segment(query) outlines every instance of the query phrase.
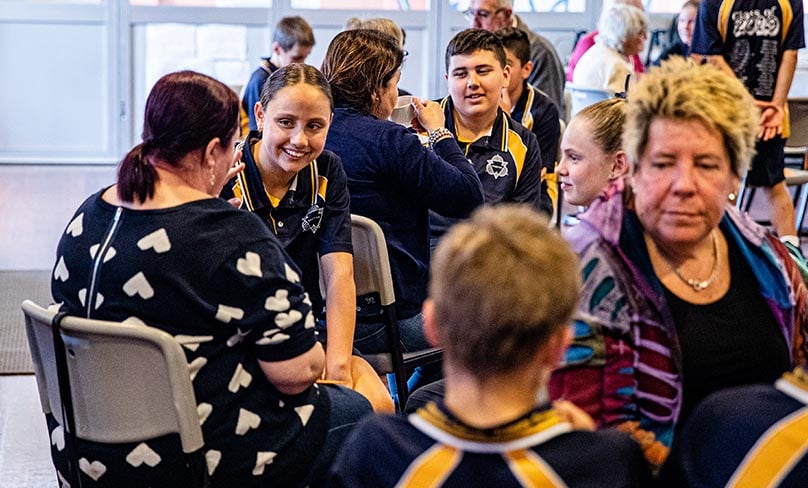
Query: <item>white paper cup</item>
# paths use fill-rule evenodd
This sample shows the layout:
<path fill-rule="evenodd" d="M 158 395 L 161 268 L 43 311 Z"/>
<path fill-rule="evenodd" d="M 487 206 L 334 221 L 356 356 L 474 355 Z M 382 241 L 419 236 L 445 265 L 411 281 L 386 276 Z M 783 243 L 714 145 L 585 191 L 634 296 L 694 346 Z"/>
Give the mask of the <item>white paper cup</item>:
<path fill-rule="evenodd" d="M 415 116 L 415 111 L 412 105 L 412 96 L 407 95 L 403 96 L 399 96 L 395 107 L 394 108 L 389 120 L 406 127 L 411 127 L 412 120 Z"/>

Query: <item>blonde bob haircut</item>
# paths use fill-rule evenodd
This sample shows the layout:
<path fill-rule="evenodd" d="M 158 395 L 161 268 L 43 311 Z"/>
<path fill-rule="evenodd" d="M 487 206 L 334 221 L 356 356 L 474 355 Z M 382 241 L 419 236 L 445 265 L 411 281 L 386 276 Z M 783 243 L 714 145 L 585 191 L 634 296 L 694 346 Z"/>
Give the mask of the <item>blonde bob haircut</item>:
<path fill-rule="evenodd" d="M 626 110 L 626 123 L 623 136 L 623 147 L 634 170 L 648 143 L 649 128 L 654 119 L 685 120 L 695 120 L 720 133 L 729 157 L 732 171 L 742 179 L 754 154 L 755 141 L 759 126 L 759 111 L 744 85 L 737 79 L 708 64 L 697 64 L 691 60 L 678 57 L 673 57 L 643 75 L 629 92 Z"/>
<path fill-rule="evenodd" d="M 469 219 L 452 227 L 440 242 L 431 260 L 429 293 L 434 305 L 437 334 L 448 360 L 453 364 L 480 379 L 517 370 L 539 350 L 557 332 L 567 326 L 577 302 L 580 280 L 576 255 L 556 231 L 549 229 L 547 218 L 527 206 L 511 204 L 485 206 L 475 211 Z"/>

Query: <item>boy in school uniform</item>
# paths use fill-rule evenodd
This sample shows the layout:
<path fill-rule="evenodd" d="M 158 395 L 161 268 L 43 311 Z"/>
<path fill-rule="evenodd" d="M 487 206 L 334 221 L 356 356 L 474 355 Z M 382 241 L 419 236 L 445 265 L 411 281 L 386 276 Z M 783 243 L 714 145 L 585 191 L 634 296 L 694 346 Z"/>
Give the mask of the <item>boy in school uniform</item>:
<path fill-rule="evenodd" d="M 241 134 L 245 137 L 249 132 L 258 130 L 255 114 L 255 105 L 260 102 L 263 85 L 272 73 L 278 69 L 292 63 L 305 63 L 315 43 L 313 31 L 309 23 L 303 18 L 299 16 L 282 17 L 273 29 L 272 55 L 267 58 L 263 58 L 263 62 L 252 74 L 242 93 L 241 110 Z"/>
<path fill-rule="evenodd" d="M 556 198 L 555 177 L 554 170 L 557 160 L 560 135 L 560 115 L 556 106 L 548 95 L 527 82 L 534 65 L 530 59 L 530 45 L 527 34 L 515 27 L 507 27 L 496 32 L 497 37 L 502 41 L 506 56 L 506 63 L 510 70 L 509 85 L 502 98 L 501 106 L 512 119 L 531 131 L 536 137 L 541 153 L 542 167 L 545 177 L 542 184 L 555 204 Z"/>
<path fill-rule="evenodd" d="M 694 412 L 673 444 L 671 454 L 660 475 L 660 487 L 698 486 L 705 487 L 777 486 L 781 488 L 795 488 L 808 486 L 808 370 L 800 366 L 790 372 L 786 373 L 773 385 L 753 385 L 728 389 L 717 392 L 705 399 Z"/>
<path fill-rule="evenodd" d="M 441 101 L 445 116 L 446 128 L 451 132 L 475 169 L 482 184 L 486 204 L 505 202 L 525 203 L 551 214 L 552 204 L 547 191 L 541 192 L 541 153 L 535 136 L 527 129 L 510 119 L 499 106 L 503 90 L 507 90 L 510 73 L 501 41 L 492 33 L 482 29 L 466 29 L 455 35 L 447 46 L 445 57 L 449 95 Z M 456 220 L 430 213 L 431 236 L 434 244 Z"/>
<path fill-rule="evenodd" d="M 590 417 L 566 401 L 553 404 L 538 400 L 571 339 L 570 316 L 575 307 L 579 285 L 576 258 L 569 246 L 554 230 L 548 229 L 547 219 L 525 205 L 506 204 L 478 209 L 470 219 L 454 226 L 437 247 L 430 272 L 429 296 L 423 306 L 425 335 L 434 344 L 444 347 L 445 399 L 427 405 L 409 416 L 374 416 L 356 427 L 336 459 L 329 477 L 331 487 L 487 486 L 510 487 L 525 486 L 645 486 L 650 476 L 639 446 L 625 434 L 614 431 L 595 431 Z"/>

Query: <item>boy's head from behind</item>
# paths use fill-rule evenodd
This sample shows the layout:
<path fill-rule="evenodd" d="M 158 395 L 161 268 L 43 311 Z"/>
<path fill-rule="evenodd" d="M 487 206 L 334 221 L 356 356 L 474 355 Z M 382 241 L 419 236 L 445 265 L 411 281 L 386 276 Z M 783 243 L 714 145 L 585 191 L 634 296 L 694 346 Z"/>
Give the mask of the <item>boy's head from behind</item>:
<path fill-rule="evenodd" d="M 292 63 L 304 63 L 311 51 L 315 43 L 313 31 L 311 27 L 306 20 L 299 16 L 283 17 L 277 24 L 273 32 L 273 41 L 272 46 L 273 52 L 273 56 L 279 63 L 279 68 Z"/>
<path fill-rule="evenodd" d="M 507 88 L 510 70 L 507 66 L 505 52 L 499 39 L 492 33 L 482 29 L 466 29 L 455 35 L 447 46 L 445 55 L 446 73 L 450 95 L 456 110 L 463 117 L 483 117 L 490 118 L 492 123 L 496 112 L 502 89 Z"/>
<path fill-rule="evenodd" d="M 428 337 L 445 348 L 446 361 L 454 368 L 462 369 L 480 380 L 518 370 L 534 358 L 552 337 L 565 334 L 569 319 L 576 305 L 580 282 L 577 257 L 556 231 L 549 229 L 547 219 L 527 206 L 503 204 L 476 210 L 469 220 L 457 224 L 444 236 L 432 259 L 430 273 L 429 297 L 424 306 L 424 322 Z"/>

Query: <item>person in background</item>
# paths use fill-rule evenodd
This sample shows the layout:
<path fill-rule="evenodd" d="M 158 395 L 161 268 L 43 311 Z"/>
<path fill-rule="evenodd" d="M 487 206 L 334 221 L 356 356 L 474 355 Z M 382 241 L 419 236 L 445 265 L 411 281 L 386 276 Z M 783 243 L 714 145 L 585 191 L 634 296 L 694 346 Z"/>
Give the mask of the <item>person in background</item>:
<path fill-rule="evenodd" d="M 699 5 L 702 0 L 687 0 L 683 5 L 676 19 L 678 36 L 678 40 L 666 48 L 660 55 L 654 63 L 657 67 L 663 61 L 674 55 L 688 57 L 690 53 L 690 48 L 692 41 Z"/>
<path fill-rule="evenodd" d="M 392 400 L 370 366 L 360 358 L 352 356 L 356 308 L 356 290 L 354 282 L 349 197 L 345 174 L 339 159 L 335 154 L 323 150 L 332 117 L 333 101 L 329 84 L 315 67 L 293 63 L 276 70 L 264 84 L 260 103 L 256 105 L 256 119 L 260 130 L 251 132 L 244 142 L 244 156 L 245 170 L 228 183 L 221 194 L 222 198 L 238 197 L 242 202 L 242 207 L 257 214 L 280 241 L 289 255 L 301 270 L 301 281 L 310 299 L 313 312 L 319 324 L 327 323 L 327 328 L 319 330 L 322 336 L 327 336 L 324 380 L 345 385 L 362 393 L 378 409 L 389 411 L 393 408 Z M 320 275 L 324 283 L 325 301 L 320 290 Z"/>
<path fill-rule="evenodd" d="M 273 29 L 272 53 L 269 58 L 264 58 L 263 62 L 252 74 L 242 93 L 241 110 L 241 134 L 247 134 L 251 131 L 258 130 L 255 114 L 255 106 L 260 102 L 262 88 L 270 74 L 279 68 L 292 63 L 304 63 L 315 44 L 315 40 L 312 28 L 305 19 L 299 16 L 282 17 Z"/>
<path fill-rule="evenodd" d="M 532 69 L 528 79 L 529 83 L 546 94 L 552 99 L 560 113 L 565 113 L 564 92 L 565 77 L 563 65 L 552 43 L 546 38 L 531 30 L 513 11 L 513 0 L 471 0 L 468 9 L 464 13 L 472 28 L 484 29 L 490 32 L 495 32 L 506 27 L 516 27 L 527 34 L 530 44 L 530 59 L 532 63 Z"/>
<path fill-rule="evenodd" d="M 594 44 L 599 31 L 596 29 L 584 35 L 579 39 L 570 56 L 566 74 L 566 80 L 572 82 L 575 68 L 578 62 L 585 52 L 587 52 Z M 642 0 L 605 0 L 601 9 L 601 13 L 607 10 L 612 6 L 618 4 L 623 4 L 632 6 L 643 11 L 645 10 Z M 630 56 L 632 66 L 635 73 L 644 73 L 644 65 L 638 53 Z"/>
<path fill-rule="evenodd" d="M 360 425 L 343 447 L 330 472 L 329 483 L 334 487 L 442 486 L 447 487 L 491 486 L 648 486 L 650 476 L 639 447 L 627 434 L 610 431 L 593 432 L 591 419 L 568 402 L 537 401 L 572 336 L 568 320 L 575 307 L 579 282 L 576 256 L 558 234 L 548 228 L 548 219 L 526 206 L 505 204 L 477 210 L 470 219 L 452 228 L 435 251 L 428 296 L 423 308 L 424 324 L 431 343 L 444 347 L 445 400 L 430 403 L 409 416 L 377 416 Z"/>
<path fill-rule="evenodd" d="M 603 11 L 598 22 L 598 35 L 594 46 L 581 56 L 573 74 L 573 83 L 577 86 L 605 90 L 611 93 L 626 92 L 631 82 L 635 82 L 640 73 L 635 71 L 630 57 L 643 51 L 647 34 L 647 17 L 643 11 L 632 6 L 619 3 Z"/>
<path fill-rule="evenodd" d="M 798 367 L 786 373 L 772 385 L 753 385 L 729 389 L 712 394 L 696 409 L 679 437 L 674 442 L 671 454 L 660 475 L 660 486 L 666 488 L 690 487 L 717 488 L 729 486 L 776 486 L 780 488 L 799 488 L 808 486 L 808 457 L 805 452 L 808 445 L 808 370 Z"/>
<path fill-rule="evenodd" d="M 581 110 L 570 122 L 564 133 L 561 144 L 562 159 L 556 170 L 564 196 L 564 201 L 577 206 L 588 206 L 611 185 L 618 185 L 617 190 L 622 190 L 622 181 L 629 169 L 628 157 L 622 147 L 623 126 L 625 122 L 625 100 L 620 97 L 598 102 Z"/>
<path fill-rule="evenodd" d="M 501 104 L 505 112 L 535 135 L 540 149 L 542 164 L 542 170 L 545 174 L 542 184 L 542 192 L 550 195 L 554 207 L 556 200 L 556 183 L 554 172 L 560 135 L 560 116 L 557 108 L 549 97 L 531 85 L 526 81 L 532 69 L 529 40 L 525 32 L 513 27 L 509 27 L 496 32 L 497 37 L 501 40 L 506 54 L 506 64 L 510 70 L 508 89 L 504 91 Z"/>
<path fill-rule="evenodd" d="M 535 136 L 527 129 L 510 119 L 500 107 L 502 93 L 508 89 L 510 69 L 507 65 L 504 48 L 497 35 L 482 29 L 465 29 L 454 36 L 447 46 L 445 56 L 449 95 L 441 101 L 447 129 L 454 135 L 479 177 L 484 191 L 486 205 L 507 202 L 524 203 L 552 214 L 552 203 L 546 190 L 542 191 L 542 163 L 540 149 Z M 430 232 L 433 247 L 444 233 L 457 220 L 433 211 L 430 216 Z"/>
<path fill-rule="evenodd" d="M 419 99 L 412 100 L 418 126 L 429 134 L 429 148 L 424 147 L 416 134 L 388 119 L 398 98 L 397 86 L 404 54 L 397 39 L 375 30 L 359 29 L 339 32 L 329 45 L 321 69 L 331 86 L 335 104 L 334 116 L 325 147 L 341 157 L 348 181 L 351 213 L 368 217 L 379 224 L 385 235 L 395 290 L 395 309 L 404 349 L 410 351 L 430 347 L 423 333 L 420 309 L 425 296 L 429 263 L 429 234 L 428 211 L 432 209 L 453 217 L 463 218 L 484 201 L 479 179 L 452 135 L 445 127 L 444 115 L 438 103 Z M 362 308 L 355 331 L 355 345 L 363 354 L 388 351 L 385 328 L 376 315 L 370 318 Z"/>
<path fill-rule="evenodd" d="M 760 114 L 742 83 L 713 67 L 675 57 L 644 74 L 630 92 L 626 108 L 623 147 L 631 166 L 630 192 L 615 191 L 595 200 L 565 236 L 579 254 L 584 279 L 576 320 L 574 341 L 550 385 L 551 397 L 568 399 L 589 413 L 600 426 L 630 431 L 643 446 L 648 461 L 657 468 L 664 462 L 677 429 L 708 394 L 728 387 L 771 382 L 793 366 L 805 364 L 808 347 L 808 296 L 797 265 L 785 245 L 733 205 L 743 175 L 752 156 Z"/>
<path fill-rule="evenodd" d="M 752 95 L 761 112 L 756 154 L 746 178 L 745 184 L 762 188 L 769 203 L 772 225 L 780 238 L 794 246 L 799 247 L 793 203 L 785 183 L 785 142 L 790 132 L 786 103 L 796 67 L 799 49 L 805 47 L 802 1 L 754 0 L 740 2 L 732 1 L 704 0 L 700 6 L 692 44 L 692 54 L 699 60 L 706 60 L 742 81 Z"/>
<path fill-rule="evenodd" d="M 237 95 L 224 84 L 198 72 L 184 71 L 165 75 L 153 87 L 146 102 L 142 142 L 130 150 L 119 165 L 117 183 L 90 196 L 75 213 L 60 240 L 52 283 L 52 296 L 66 313 L 97 319 L 150 325 L 169 333 L 181 343 L 188 360 L 205 443 L 203 448 L 212 487 L 305 486 L 321 479 L 344 436 L 358 418 L 373 411 L 367 401 L 356 392 L 335 385 L 314 386 L 323 371 L 324 350 L 316 340 L 310 303 L 300 282 L 300 272 L 258 216 L 234 208 L 218 196 L 225 183 L 243 168 L 240 150 L 233 151 L 239 136 L 239 103 Z M 78 456 L 91 460 L 80 473 L 82 486 L 186 486 L 187 474 L 177 435 L 172 434 L 140 443 L 120 444 L 79 443 Z M 52 454 L 60 476 L 67 480 L 65 453 L 56 442 Z M 64 431 L 53 418 L 49 419 L 51 439 L 60 438 Z"/>
<path fill-rule="evenodd" d="M 398 26 L 395 22 L 387 18 L 375 18 L 361 19 L 353 17 L 345 21 L 344 30 L 359 29 L 367 29 L 376 30 L 390 35 L 399 40 L 401 48 L 404 49 L 405 41 L 405 31 Z M 398 96 L 411 95 L 410 92 L 399 87 L 398 92 Z M 405 59 L 407 55 L 405 49 Z"/>

